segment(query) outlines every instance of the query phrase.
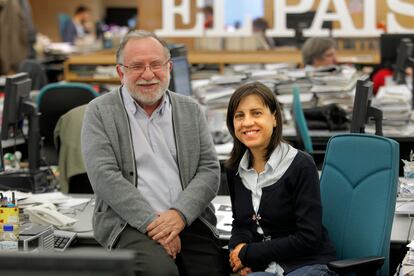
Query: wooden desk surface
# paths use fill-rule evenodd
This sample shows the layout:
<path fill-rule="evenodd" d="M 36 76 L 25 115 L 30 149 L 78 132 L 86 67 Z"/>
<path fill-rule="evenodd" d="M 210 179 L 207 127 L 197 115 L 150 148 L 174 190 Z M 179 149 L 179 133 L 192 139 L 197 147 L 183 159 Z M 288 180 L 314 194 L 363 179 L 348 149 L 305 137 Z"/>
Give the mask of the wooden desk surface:
<path fill-rule="evenodd" d="M 65 62 L 65 64 L 76 65 L 114 65 L 116 64 L 115 53 L 113 52 L 97 52 L 99 53 L 94 53 L 78 55 L 73 55 L 68 58 Z"/>
<path fill-rule="evenodd" d="M 216 63 L 236 63 L 269 63 L 288 62 L 301 63 L 301 50 L 284 48 L 279 50 L 261 51 L 223 51 L 219 52 L 211 51 L 200 51 L 190 50 L 188 53 L 188 58 L 190 63 L 210 63 L 208 64 Z M 380 61 L 380 56 L 378 51 L 368 50 L 360 51 L 352 50 L 342 50 L 337 52 L 338 61 L 342 63 L 374 64 L 378 64 Z M 81 55 L 72 55 L 65 63 L 72 64 L 115 64 L 115 54 L 112 50 L 111 51 L 103 52 Z"/>
<path fill-rule="evenodd" d="M 300 50 L 284 48 L 279 50 L 277 49 L 266 51 L 224 51 L 220 52 L 208 51 L 189 51 L 188 56 L 189 62 L 193 64 L 198 63 L 216 64 L 221 63 L 237 64 L 244 63 L 275 63 L 288 62 L 300 64 L 302 63 L 302 58 Z M 337 52 L 337 56 L 338 62 L 343 63 L 370 64 L 380 64 L 380 56 L 379 51 L 371 50 L 342 50 Z"/>

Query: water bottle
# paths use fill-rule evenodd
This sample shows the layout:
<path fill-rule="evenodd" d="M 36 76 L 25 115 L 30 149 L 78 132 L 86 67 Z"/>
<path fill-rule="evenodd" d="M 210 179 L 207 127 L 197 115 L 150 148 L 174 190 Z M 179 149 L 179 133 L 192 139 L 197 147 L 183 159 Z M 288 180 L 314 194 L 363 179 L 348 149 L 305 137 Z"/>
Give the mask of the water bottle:
<path fill-rule="evenodd" d="M 0 238 L 0 250 L 5 251 L 18 251 L 18 240 L 14 233 L 14 229 L 13 225 L 9 224 L 4 224 L 3 227 L 3 232 Z"/>

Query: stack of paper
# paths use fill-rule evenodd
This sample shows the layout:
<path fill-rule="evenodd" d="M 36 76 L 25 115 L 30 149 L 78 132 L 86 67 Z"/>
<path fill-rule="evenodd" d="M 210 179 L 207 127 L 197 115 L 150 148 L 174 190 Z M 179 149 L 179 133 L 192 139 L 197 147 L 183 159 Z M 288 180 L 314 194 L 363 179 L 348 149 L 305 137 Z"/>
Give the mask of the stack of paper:
<path fill-rule="evenodd" d="M 406 125 L 409 121 L 411 117 L 411 99 L 412 95 L 407 86 L 405 85 L 393 85 L 380 88 L 377 95 L 372 101 L 372 105 L 379 108 L 383 111 L 383 124 L 386 125 L 401 126 Z"/>
<path fill-rule="evenodd" d="M 242 83 L 240 82 L 247 78 L 248 77 L 244 74 L 235 74 L 233 75 L 218 75 L 212 76 L 210 80 L 214 84 L 220 85 L 227 84 Z"/>
<path fill-rule="evenodd" d="M 344 91 L 346 92 L 352 90 L 355 86 L 358 76 L 356 69 L 348 66 L 344 66 L 336 71 L 323 73 L 313 72 L 310 74 L 310 78 L 313 84 L 312 91 L 316 93 L 321 93 L 340 92 Z"/>

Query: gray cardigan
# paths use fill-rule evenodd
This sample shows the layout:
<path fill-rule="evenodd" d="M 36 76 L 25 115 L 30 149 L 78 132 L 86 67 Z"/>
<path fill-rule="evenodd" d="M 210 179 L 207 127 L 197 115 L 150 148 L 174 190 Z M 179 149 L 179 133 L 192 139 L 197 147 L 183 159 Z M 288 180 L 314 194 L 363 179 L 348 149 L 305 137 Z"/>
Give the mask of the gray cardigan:
<path fill-rule="evenodd" d="M 150 205 L 137 188 L 137 173 L 133 147 L 132 140 L 129 120 L 123 104 L 119 88 L 95 99 L 88 104 L 85 114 L 81 137 L 82 151 L 87 173 L 96 196 L 96 201 L 93 219 L 94 235 L 97 241 L 103 246 L 110 250 L 113 246 L 122 230 L 128 224 L 145 234 L 147 225 L 156 217 L 155 211 Z M 211 201 L 216 195 L 219 186 L 220 168 L 212 139 L 208 129 L 204 114 L 197 103 L 189 97 L 182 96 L 175 93 L 167 92 L 172 102 L 172 113 L 180 176 L 183 189 L 178 198 L 171 208 L 177 209 L 184 215 L 188 225 L 198 218 L 204 223 L 218 236 L 215 226 L 216 219 Z"/>

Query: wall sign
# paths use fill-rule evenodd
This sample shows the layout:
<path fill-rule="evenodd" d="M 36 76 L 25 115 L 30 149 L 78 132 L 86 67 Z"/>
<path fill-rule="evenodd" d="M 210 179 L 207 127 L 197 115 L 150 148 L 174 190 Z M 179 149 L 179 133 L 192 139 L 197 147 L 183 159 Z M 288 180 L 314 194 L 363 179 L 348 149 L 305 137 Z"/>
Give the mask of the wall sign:
<path fill-rule="evenodd" d="M 180 5 L 175 5 L 175 0 L 162 0 L 163 13 L 162 16 L 162 29 L 156 30 L 157 35 L 167 37 L 246 37 L 252 35 L 252 19 L 246 16 L 241 28 L 231 32 L 226 30 L 224 22 L 224 0 L 213 0 L 214 18 L 214 24 L 213 28 L 204 30 L 203 26 L 204 17 L 200 9 L 205 5 L 203 0 L 196 0 L 196 9 L 195 23 L 191 28 L 179 29 L 175 26 L 175 16 L 180 15 L 184 24 L 190 24 L 190 0 L 182 0 Z M 363 28 L 355 28 L 346 0 L 320 0 L 311 26 L 303 31 L 303 36 L 329 36 L 329 30 L 322 28 L 323 21 L 339 22 L 339 28 L 332 29 L 332 37 L 378 37 L 383 31 L 376 28 L 376 0 L 362 0 L 363 24 Z M 314 3 L 314 0 L 301 0 L 297 5 L 288 5 L 286 0 L 274 0 L 274 5 L 273 17 L 275 20 L 273 28 L 266 31 L 266 36 L 273 37 L 294 37 L 296 32 L 292 29 L 288 29 L 286 25 L 286 15 L 292 13 L 302 13 L 310 11 Z M 389 33 L 414 33 L 414 28 L 405 28 L 399 24 L 396 18 L 396 14 L 414 17 L 414 3 L 408 3 L 403 0 L 386 0 L 389 11 L 386 16 L 386 20 L 387 28 Z M 328 9 L 331 4 L 334 7 L 333 12 Z"/>

